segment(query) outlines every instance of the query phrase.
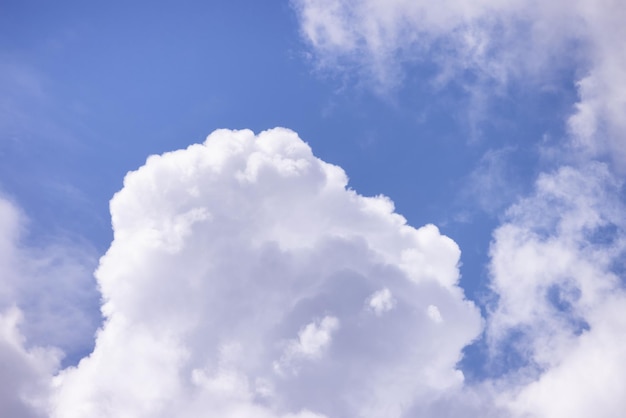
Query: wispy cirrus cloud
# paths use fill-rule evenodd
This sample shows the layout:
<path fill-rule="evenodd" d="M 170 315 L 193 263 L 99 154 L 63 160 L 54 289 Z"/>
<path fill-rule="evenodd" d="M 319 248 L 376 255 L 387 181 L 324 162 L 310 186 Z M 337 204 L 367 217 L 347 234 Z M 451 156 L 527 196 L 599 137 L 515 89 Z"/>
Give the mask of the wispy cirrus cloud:
<path fill-rule="evenodd" d="M 393 1 L 368 0 L 352 1 L 336 0 L 293 0 L 292 4 L 299 18 L 302 35 L 309 45 L 317 63 L 331 71 L 354 70 L 378 88 L 402 83 L 403 65 L 417 62 L 431 62 L 439 66 L 434 81 L 438 83 L 461 82 L 483 101 L 486 93 L 493 95 L 498 86 L 514 80 L 530 86 L 548 82 L 563 71 L 574 68 L 579 100 L 568 123 L 572 134 L 572 144 L 585 153 L 597 156 L 609 153 L 623 165 L 623 114 L 626 107 L 626 99 L 622 87 L 626 79 L 626 55 L 620 41 L 626 34 L 622 23 L 626 17 L 626 9 L 620 1 L 608 0 L 599 3 L 583 0 L 572 2 L 502 2 L 479 0 L 460 3 L 397 0 Z M 466 78 L 467 71 L 473 72 L 473 77 Z"/>

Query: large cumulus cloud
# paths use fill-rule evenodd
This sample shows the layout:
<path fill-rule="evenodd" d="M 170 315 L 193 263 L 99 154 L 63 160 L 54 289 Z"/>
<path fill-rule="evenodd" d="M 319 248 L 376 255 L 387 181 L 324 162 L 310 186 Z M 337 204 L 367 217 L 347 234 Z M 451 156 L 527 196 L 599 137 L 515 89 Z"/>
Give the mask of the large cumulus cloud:
<path fill-rule="evenodd" d="M 126 176 L 124 187 L 111 201 L 114 240 L 95 273 L 103 295 L 104 325 L 98 335 L 94 352 L 74 368 L 67 369 L 56 378 L 52 417 L 189 417 L 206 415 L 228 417 L 402 417 L 418 405 L 428 405 L 462 386 L 463 376 L 456 366 L 463 348 L 481 332 L 481 315 L 457 285 L 460 248 L 431 224 L 415 230 L 394 210 L 392 202 L 383 196 L 363 197 L 347 187 L 347 177 L 340 168 L 315 158 L 310 149 L 293 131 L 278 128 L 255 135 L 250 131 L 217 130 L 202 144 L 148 159 L 144 166 Z"/>

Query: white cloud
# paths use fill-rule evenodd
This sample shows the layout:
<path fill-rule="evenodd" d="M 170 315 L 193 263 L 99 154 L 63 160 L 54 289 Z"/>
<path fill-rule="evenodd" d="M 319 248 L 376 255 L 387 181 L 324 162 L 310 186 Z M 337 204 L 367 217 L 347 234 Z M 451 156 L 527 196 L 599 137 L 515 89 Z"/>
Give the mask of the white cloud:
<path fill-rule="evenodd" d="M 333 333 L 335 333 L 339 327 L 339 320 L 331 316 L 326 316 L 320 321 L 311 322 L 298 332 L 298 339 L 290 340 L 279 362 L 274 362 L 274 369 L 278 374 L 283 374 L 290 367 L 295 374 L 299 367 L 294 363 L 300 360 L 315 360 L 320 358 L 331 343 Z"/>
<path fill-rule="evenodd" d="M 626 249 L 624 207 L 619 198 L 621 184 L 612 178 L 606 164 L 592 163 L 583 168 L 564 167 L 553 173 L 543 175 L 538 179 L 536 192 L 509 210 L 507 222 L 496 230 L 491 251 L 492 287 L 499 300 L 488 318 L 487 336 L 496 359 L 506 349 L 505 356 L 511 356 L 511 350 L 515 350 L 524 364 L 523 369 L 506 377 L 508 390 L 500 399 L 505 399 L 514 416 L 584 417 L 588 416 L 615 417 L 626 407 L 623 397 L 619 396 L 626 388 L 623 336 L 626 332 L 626 293 L 618 270 Z"/>
<path fill-rule="evenodd" d="M 48 399 L 50 392 L 50 376 L 58 369 L 60 353 L 56 350 L 36 347 L 28 349 L 25 348 L 25 340 L 18 327 L 22 319 L 22 313 L 15 307 L 0 311 L 0 364 L 2 364 L 2 373 L 0 377 L 0 410 L 4 416 L 15 418 L 24 418 L 45 417 Z"/>
<path fill-rule="evenodd" d="M 376 315 L 381 315 L 385 312 L 389 311 L 394 308 L 396 302 L 391 292 L 388 288 L 384 288 L 380 290 L 375 292 L 369 299 L 369 307 L 373 310 Z"/>
<path fill-rule="evenodd" d="M 434 58 L 459 69 L 477 69 L 492 77 L 506 79 L 506 72 L 515 71 L 515 65 L 521 65 L 524 71 L 545 70 L 552 49 L 562 52 L 567 41 L 585 36 L 591 31 L 596 17 L 607 12 L 590 11 L 591 2 L 584 0 L 566 3 L 562 2 L 541 2 L 474 0 L 462 2 L 431 2 L 424 0 L 357 0 L 292 0 L 299 19 L 302 35 L 310 44 L 318 59 L 325 65 L 351 61 L 368 64 L 370 71 L 377 76 L 389 75 L 394 65 Z M 525 50 L 528 45 L 536 46 L 535 51 Z M 524 63 L 523 58 L 532 58 L 531 62 Z M 520 52 L 524 57 L 515 57 Z"/>
<path fill-rule="evenodd" d="M 434 322 L 439 323 L 443 322 L 443 318 L 438 308 L 434 305 L 429 305 L 427 309 L 427 313 L 428 315 Z"/>
<path fill-rule="evenodd" d="M 98 296 L 92 272 L 96 262 L 95 251 L 88 245 L 65 238 L 35 242 L 28 235 L 28 220 L 15 204 L 0 195 L 0 310 L 15 306 L 21 310 L 24 320 L 20 328 L 25 337 L 31 344 L 58 347 L 71 356 L 81 355 L 91 348 L 94 333 L 100 320 L 97 308 Z"/>
<path fill-rule="evenodd" d="M 444 84 L 452 80 L 464 84 L 472 99 L 467 111 L 472 119 L 481 117 L 472 114 L 488 96 L 496 93 L 512 78 L 529 85 L 549 85 L 560 71 L 575 69 L 580 100 L 569 122 L 576 147 L 586 155 L 610 155 L 624 169 L 626 165 L 624 113 L 626 109 L 626 54 L 622 41 L 626 36 L 626 7 L 620 0 L 586 0 L 537 2 L 478 0 L 459 2 L 435 2 L 423 0 L 293 0 L 304 39 L 308 41 L 319 65 L 332 70 L 358 72 L 377 88 L 386 88 L 402 83 L 402 64 L 426 61 L 438 64 L 439 70 L 434 83 Z M 473 72 L 477 85 L 462 80 L 462 73 Z"/>
<path fill-rule="evenodd" d="M 0 377 L 0 410 L 12 417 L 24 417 L 43 416 L 46 407 L 51 375 L 58 370 L 62 358 L 66 355 L 74 356 L 81 355 L 89 349 L 98 320 L 97 293 L 91 272 L 95 261 L 89 247 L 82 247 L 70 242 L 26 243 L 28 221 L 16 205 L 5 197 L 0 196 L 0 359 L 4 369 Z"/>
<path fill-rule="evenodd" d="M 319 323 L 315 322 L 310 323 L 299 332 L 297 341 L 293 341 L 289 348 L 293 352 L 308 358 L 316 358 L 320 357 L 322 353 L 331 343 L 332 334 L 339 328 L 339 322 L 337 318 L 330 316 L 325 316 Z"/>
<path fill-rule="evenodd" d="M 97 338 L 95 351 L 75 368 L 65 370 L 55 379 L 54 417 L 196 417 L 207 411 L 222 417 L 316 417 L 320 416 L 401 417 L 417 405 L 430 405 L 450 389 L 462 386 L 462 373 L 455 368 L 463 348 L 481 332 L 481 315 L 458 286 L 459 247 L 431 225 L 418 229 L 408 226 L 386 197 L 363 197 L 346 187 L 347 177 L 340 168 L 314 158 L 309 147 L 291 131 L 279 128 L 256 135 L 249 131 L 216 131 L 202 144 L 148 159 L 145 166 L 127 175 L 123 189 L 111 200 L 114 240 L 95 274 L 103 293 L 106 321 Z M 364 302 L 382 288 L 393 294 L 394 308 L 378 317 L 362 307 Z M 436 306 L 445 321 L 436 324 L 428 315 L 429 306 Z M 297 366 L 297 373 L 275 373 L 274 364 Z"/>
<path fill-rule="evenodd" d="M 46 416 L 52 374 L 57 372 L 64 355 L 77 356 L 90 349 L 93 334 L 98 323 L 97 294 L 91 271 L 94 260 L 91 252 L 72 243 L 62 242 L 27 244 L 27 220 L 16 205 L 0 195 L 0 361 L 2 368 L 0 375 L 0 411 L 7 416 L 18 418 Z"/>
<path fill-rule="evenodd" d="M 477 76 L 491 78 L 501 82 L 506 80 L 519 65 L 526 67 L 524 60 L 515 58 L 518 53 L 524 53 L 526 57 L 539 54 L 522 47 L 533 42 L 524 42 L 518 35 L 536 38 L 544 45 L 552 42 L 553 35 L 564 23 L 548 27 L 535 20 L 537 16 L 554 16 L 554 11 L 550 5 L 517 1 L 501 2 L 486 0 L 472 0 L 461 3 L 406 0 L 385 1 L 381 0 L 293 0 L 293 4 L 299 18 L 303 36 L 310 43 L 318 63 L 327 68 L 365 68 L 360 73 L 371 81 L 387 87 L 397 85 L 402 78 L 401 64 L 420 62 L 426 60 L 435 61 L 440 67 L 439 81 L 448 80 L 461 70 L 477 71 Z M 528 23 L 529 31 L 524 31 L 519 23 Z M 530 66 L 539 64 L 539 57 L 533 59 Z"/>
<path fill-rule="evenodd" d="M 586 57 L 589 63 L 583 77 L 577 82 L 580 99 L 576 106 L 576 111 L 569 121 L 569 125 L 578 145 L 586 152 L 590 152 L 594 155 L 603 155 L 608 152 L 613 160 L 617 162 L 622 173 L 626 168 L 626 124 L 623 115 L 626 110 L 626 61 L 626 54 L 621 41 L 626 35 L 626 27 L 622 24 L 626 18 L 626 7 L 623 2 L 612 0 L 606 0 L 599 2 L 579 1 L 576 7 L 585 26 L 584 40 L 588 45 Z"/>

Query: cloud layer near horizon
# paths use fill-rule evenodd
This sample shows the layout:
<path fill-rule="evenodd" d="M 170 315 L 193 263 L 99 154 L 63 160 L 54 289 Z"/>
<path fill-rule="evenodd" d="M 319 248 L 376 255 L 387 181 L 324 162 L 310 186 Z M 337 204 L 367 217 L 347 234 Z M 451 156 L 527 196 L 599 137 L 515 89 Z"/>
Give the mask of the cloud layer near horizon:
<path fill-rule="evenodd" d="M 202 144 L 148 159 L 144 166 L 126 176 L 124 187 L 110 202 L 115 239 L 95 274 L 103 294 L 105 321 L 92 354 L 58 376 L 52 410 L 53 417 L 193 417 L 211 411 L 211 416 L 254 417 L 402 417 L 415 405 L 426 405 L 463 386 L 463 375 L 456 367 L 463 348 L 479 335 L 482 325 L 478 309 L 466 299 L 457 284 L 460 250 L 432 224 L 415 230 L 395 210 L 387 197 L 364 197 L 347 188 L 347 177 L 341 169 L 315 158 L 308 146 L 292 131 L 278 128 L 255 135 L 250 131 L 217 130 Z"/>

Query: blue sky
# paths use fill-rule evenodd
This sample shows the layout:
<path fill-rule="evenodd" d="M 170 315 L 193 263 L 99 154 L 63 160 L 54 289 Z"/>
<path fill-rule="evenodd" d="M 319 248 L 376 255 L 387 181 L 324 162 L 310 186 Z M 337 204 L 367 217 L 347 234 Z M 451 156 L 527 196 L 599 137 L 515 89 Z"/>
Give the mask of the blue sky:
<path fill-rule="evenodd" d="M 80 2 L 3 2 L 0 6 L 0 228 L 0 315 L 3 337 L 0 357 L 20 364 L 7 379 L 22 382 L 13 389 L 1 383 L 0 406 L 17 417 L 127 416 L 198 416 L 199 410 L 226 417 L 453 416 L 460 410 L 482 416 L 616 416 L 624 401 L 613 400 L 599 412 L 591 407 L 610 394 L 584 388 L 585 362 L 619 359 L 623 309 L 624 187 L 625 55 L 619 41 L 626 7 L 620 1 L 530 4 L 483 1 L 456 2 L 309 0 L 259 2 L 240 0 L 228 2 L 142 2 L 93 5 Z M 616 371 L 587 377 L 600 386 L 626 387 L 621 362 L 596 364 Z M 127 360 L 142 365 L 119 384 Z M 123 400 L 130 396 L 156 405 L 152 410 Z M 345 185 L 331 166 L 342 167 L 350 181 Z M 148 381 L 162 382 L 146 392 L 134 392 Z M 385 340 L 399 352 L 395 357 L 385 350 Z"/>

